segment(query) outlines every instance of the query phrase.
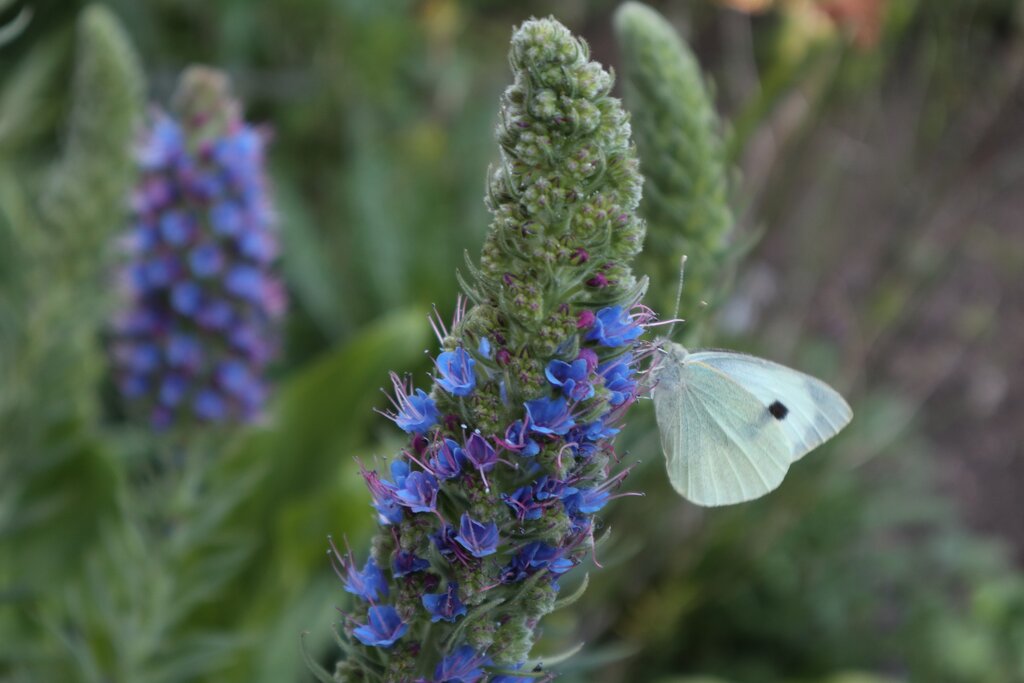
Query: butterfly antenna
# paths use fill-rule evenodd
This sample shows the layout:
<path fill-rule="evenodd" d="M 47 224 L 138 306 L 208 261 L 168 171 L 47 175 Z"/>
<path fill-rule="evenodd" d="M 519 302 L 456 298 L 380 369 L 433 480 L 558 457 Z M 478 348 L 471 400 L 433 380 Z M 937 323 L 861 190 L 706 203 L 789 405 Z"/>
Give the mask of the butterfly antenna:
<path fill-rule="evenodd" d="M 674 307 L 673 320 L 666 335 L 668 339 L 671 339 L 678 318 L 681 299 L 683 290 L 685 267 L 687 259 L 687 255 L 683 254 L 681 258 L 678 284 Z"/>

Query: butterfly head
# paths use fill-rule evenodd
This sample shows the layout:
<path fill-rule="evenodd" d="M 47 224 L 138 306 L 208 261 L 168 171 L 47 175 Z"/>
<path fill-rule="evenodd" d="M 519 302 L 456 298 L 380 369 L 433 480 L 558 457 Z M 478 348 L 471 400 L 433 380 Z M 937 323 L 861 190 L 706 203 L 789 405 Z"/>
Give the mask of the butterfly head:
<path fill-rule="evenodd" d="M 660 339 L 655 342 L 658 346 L 660 350 L 664 355 L 667 361 L 677 363 L 682 363 L 690 353 L 681 345 L 666 338 Z"/>
<path fill-rule="evenodd" d="M 650 373 L 656 382 L 665 370 L 679 368 L 690 353 L 683 346 L 665 337 L 660 337 L 651 342 L 652 358 Z"/>

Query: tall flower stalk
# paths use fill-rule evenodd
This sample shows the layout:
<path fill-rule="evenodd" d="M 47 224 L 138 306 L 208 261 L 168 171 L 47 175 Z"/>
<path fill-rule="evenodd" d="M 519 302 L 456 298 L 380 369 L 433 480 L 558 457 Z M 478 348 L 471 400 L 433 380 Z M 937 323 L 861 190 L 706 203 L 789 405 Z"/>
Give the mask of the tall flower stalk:
<path fill-rule="evenodd" d="M 244 122 L 225 75 L 211 69 L 196 66 L 184 72 L 176 97 L 174 117 L 156 113 L 137 153 L 142 177 L 132 199 L 132 227 L 128 242 L 130 257 L 122 280 L 130 301 L 117 318 L 114 357 L 118 385 L 128 404 L 145 412 L 155 426 L 246 421 L 260 415 L 266 391 L 262 372 L 277 350 L 277 321 L 285 308 L 284 287 L 272 267 L 277 254 L 272 211 L 264 175 L 265 134 Z"/>
<path fill-rule="evenodd" d="M 648 243 L 638 265 L 659 286 L 650 304 L 664 314 L 673 311 L 676 279 L 681 256 L 687 255 L 686 282 L 680 303 L 682 316 L 688 320 L 687 333 L 691 340 L 700 330 L 705 302 L 714 306 L 716 290 L 724 280 L 722 273 L 730 255 L 729 241 L 734 222 L 729 203 L 728 169 L 720 122 L 697 59 L 666 19 L 653 9 L 637 2 L 625 2 L 615 14 L 615 27 L 622 57 L 624 98 L 633 118 L 633 126 L 645 181 L 642 212 L 648 223 Z"/>
<path fill-rule="evenodd" d="M 627 476 L 611 443 L 638 390 L 635 372 L 639 341 L 650 312 L 638 304 L 646 283 L 633 277 L 628 263 L 641 249 L 645 225 L 635 214 L 642 187 L 627 117 L 618 100 L 609 96 L 613 77 L 589 57 L 588 46 L 553 19 L 529 20 L 513 33 L 510 60 L 515 80 L 503 95 L 498 134 L 502 161 L 490 172 L 487 203 L 494 217 L 478 266 L 470 262 L 452 324 L 433 321 L 441 347 L 429 392 L 393 374 L 393 407 L 386 413 L 408 436 L 408 446 L 382 470 L 363 467 L 381 528 L 364 560 L 332 543 L 333 562 L 351 598 L 339 630 L 346 654 L 335 672 L 335 681 L 447 681 L 507 683 L 547 677 L 528 662 L 541 618 L 556 608 L 561 578 L 582 563 L 594 547 L 601 521 L 595 517 Z"/>

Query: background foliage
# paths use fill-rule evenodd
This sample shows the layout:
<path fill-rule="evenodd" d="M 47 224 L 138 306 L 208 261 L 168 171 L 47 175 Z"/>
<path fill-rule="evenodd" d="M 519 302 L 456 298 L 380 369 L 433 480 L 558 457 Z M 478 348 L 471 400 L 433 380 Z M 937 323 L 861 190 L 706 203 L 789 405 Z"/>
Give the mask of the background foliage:
<path fill-rule="evenodd" d="M 351 457 L 391 452 L 386 421 L 371 412 L 388 369 L 424 372 L 428 306 L 451 312 L 463 249 L 476 253 L 487 224 L 482 197 L 511 26 L 532 14 L 552 13 L 591 41 L 594 55 L 628 77 L 627 54 L 613 27 L 614 2 L 506 3 L 484 0 L 131 1 L 110 0 L 106 10 L 64 0 L 0 2 L 0 21 L 30 5 L 34 18 L 0 53 L 0 680 L 251 681 L 306 680 L 298 633 L 313 657 L 330 661 L 329 628 L 340 589 L 324 556 L 326 534 L 347 532 L 354 547 L 364 541 L 373 521 Z M 777 493 L 747 506 L 704 512 L 676 499 L 662 478 L 649 415 L 637 414 L 622 444 L 641 465 L 629 484 L 648 496 L 622 500 L 606 517 L 614 531 L 584 601 L 551 617 L 541 648 L 548 653 L 585 640 L 583 653 L 562 667 L 566 680 L 771 683 L 901 681 L 1014 683 L 1024 679 L 1024 528 L 1018 498 L 1024 479 L 1019 389 L 1024 238 L 1021 228 L 1023 12 L 1013 0 L 859 0 L 758 2 L 655 2 L 695 53 L 677 97 L 663 96 L 669 118 L 719 137 L 720 171 L 692 161 L 692 150 L 645 146 L 645 115 L 633 114 L 643 165 L 717 174 L 714 231 L 733 218 L 722 269 L 685 295 L 681 318 L 716 292 L 700 343 L 750 350 L 827 378 L 851 397 L 857 418 L 842 439 L 797 466 Z M 180 69 L 196 61 L 222 66 L 231 74 L 252 118 L 275 130 L 270 153 L 291 299 L 286 355 L 275 369 L 277 393 L 266 423 L 238 433 L 212 434 L 189 445 L 192 464 L 175 476 L 157 476 L 173 443 L 125 421 L 111 395 L 101 346 L 113 291 L 106 274 L 120 224 L 117 192 L 130 182 L 124 149 L 146 100 L 166 102 Z M 684 181 L 660 210 L 650 203 L 651 244 L 676 245 L 674 214 L 706 196 Z M 674 301 L 679 245 L 645 254 L 655 306 L 666 310 Z"/>

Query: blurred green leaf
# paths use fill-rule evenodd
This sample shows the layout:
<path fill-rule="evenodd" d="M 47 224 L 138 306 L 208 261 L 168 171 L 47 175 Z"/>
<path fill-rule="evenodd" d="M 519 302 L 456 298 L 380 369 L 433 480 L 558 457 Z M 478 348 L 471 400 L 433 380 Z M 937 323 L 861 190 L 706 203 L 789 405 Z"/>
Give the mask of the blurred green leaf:
<path fill-rule="evenodd" d="M 384 400 L 379 392 L 368 388 L 385 384 L 388 371 L 418 367 L 430 334 L 425 311 L 409 310 L 393 313 L 361 330 L 349 342 L 308 367 L 280 387 L 266 424 L 242 436 L 226 455 L 211 487 L 230 489 L 234 480 L 250 470 L 262 471 L 261 480 L 227 523 L 241 533 L 262 529 L 252 564 L 235 580 L 233 592 L 217 601 L 216 610 L 205 617 L 252 631 L 260 646 L 238 670 L 238 681 L 279 681 L 301 670 L 297 630 L 278 639 L 268 637 L 284 628 L 273 625 L 287 613 L 287 622 L 321 636 L 329 631 L 301 621 L 329 611 L 333 603 L 322 604 L 320 610 L 301 611 L 299 605 L 309 606 L 325 598 L 324 585 L 334 585 L 326 551 L 328 534 L 346 533 L 353 544 L 360 547 L 376 525 L 354 457 L 371 458 L 374 426 L 386 420 L 371 410 Z M 307 647 L 316 648 L 323 643 L 307 638 Z"/>

